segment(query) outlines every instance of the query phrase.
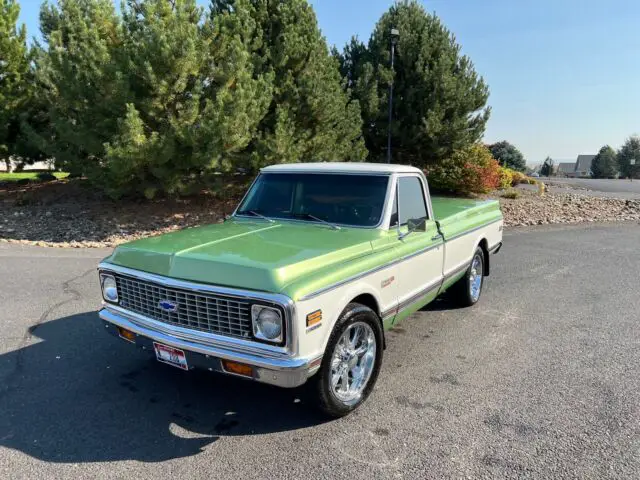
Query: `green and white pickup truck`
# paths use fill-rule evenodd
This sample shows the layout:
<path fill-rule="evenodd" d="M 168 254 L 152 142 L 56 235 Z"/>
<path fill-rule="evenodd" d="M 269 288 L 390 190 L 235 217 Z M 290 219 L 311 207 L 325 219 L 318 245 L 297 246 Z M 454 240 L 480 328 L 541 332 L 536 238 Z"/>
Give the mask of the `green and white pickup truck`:
<path fill-rule="evenodd" d="M 331 416 L 348 414 L 367 398 L 377 379 L 385 346 L 385 331 L 450 288 L 458 302 L 468 307 L 478 302 L 490 265 L 490 254 L 498 251 L 502 244 L 503 221 L 498 202 L 430 197 L 425 175 L 418 169 L 409 166 L 357 163 L 281 164 L 263 168 L 234 213 L 224 223 L 193 228 L 140 240 L 117 247 L 98 267 L 104 303 L 99 315 L 109 332 L 153 353 L 158 360 L 182 369 L 203 368 L 284 387 L 296 387 L 309 381 L 314 400 Z"/>

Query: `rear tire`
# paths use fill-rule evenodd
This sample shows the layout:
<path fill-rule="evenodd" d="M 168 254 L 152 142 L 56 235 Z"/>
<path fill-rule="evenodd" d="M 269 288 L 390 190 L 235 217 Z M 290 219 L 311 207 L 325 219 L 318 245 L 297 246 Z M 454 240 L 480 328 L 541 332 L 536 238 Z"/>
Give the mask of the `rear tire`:
<path fill-rule="evenodd" d="M 469 307 L 474 305 L 479 301 L 484 283 L 484 275 L 485 255 L 482 249 L 478 247 L 475 252 L 469 265 L 464 275 L 455 285 L 453 289 L 454 297 L 457 303 L 463 307 Z"/>
<path fill-rule="evenodd" d="M 344 310 L 331 333 L 319 371 L 310 379 L 313 383 L 312 394 L 316 404 L 328 417 L 339 418 L 350 413 L 366 400 L 376 383 L 383 357 L 383 333 L 380 320 L 375 312 L 366 306 L 351 302 Z"/>

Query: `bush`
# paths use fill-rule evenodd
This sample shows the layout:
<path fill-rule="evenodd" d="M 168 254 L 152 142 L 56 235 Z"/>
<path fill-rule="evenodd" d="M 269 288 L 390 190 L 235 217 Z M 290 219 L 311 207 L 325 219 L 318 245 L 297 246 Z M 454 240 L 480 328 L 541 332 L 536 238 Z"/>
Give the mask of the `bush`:
<path fill-rule="evenodd" d="M 498 185 L 500 189 L 507 189 L 511 187 L 515 186 L 521 183 L 529 183 L 526 175 L 518 171 L 505 167 L 500 167 L 500 176 L 499 185 Z"/>
<path fill-rule="evenodd" d="M 498 187 L 501 189 L 506 189 L 512 186 L 513 179 L 512 170 L 504 167 L 499 167 L 499 180 Z"/>
<path fill-rule="evenodd" d="M 527 182 L 527 178 L 526 175 L 521 172 L 512 170 L 511 172 L 512 176 L 512 186 L 515 186 L 521 183 L 523 183 Z"/>
<path fill-rule="evenodd" d="M 479 144 L 474 144 L 466 148 L 457 151 L 448 158 L 426 168 L 425 172 L 428 177 L 430 187 L 437 191 L 449 192 L 466 195 L 482 193 L 486 193 L 498 187 L 500 176 L 500 166 L 492 157 L 487 147 Z"/>
<path fill-rule="evenodd" d="M 511 188 L 507 190 L 501 195 L 501 197 L 509 199 L 516 199 L 520 197 L 520 192 L 512 188 Z"/>

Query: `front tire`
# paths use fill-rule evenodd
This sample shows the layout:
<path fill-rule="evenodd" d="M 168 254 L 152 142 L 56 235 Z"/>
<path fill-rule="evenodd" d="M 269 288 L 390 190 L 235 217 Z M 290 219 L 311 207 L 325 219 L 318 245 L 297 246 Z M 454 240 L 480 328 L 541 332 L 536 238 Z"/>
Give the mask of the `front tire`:
<path fill-rule="evenodd" d="M 484 271 L 485 257 L 484 252 L 479 246 L 475 252 L 470 264 L 466 271 L 464 276 L 457 282 L 455 290 L 455 296 L 458 303 L 464 307 L 469 307 L 474 305 L 479 301 L 484 283 Z"/>
<path fill-rule="evenodd" d="M 383 356 L 383 334 L 380 320 L 374 311 L 363 305 L 352 303 L 346 307 L 331 333 L 319 371 L 314 377 L 314 394 L 318 407 L 330 417 L 337 418 L 347 415 L 365 401 L 371 392 L 377 380 Z"/>

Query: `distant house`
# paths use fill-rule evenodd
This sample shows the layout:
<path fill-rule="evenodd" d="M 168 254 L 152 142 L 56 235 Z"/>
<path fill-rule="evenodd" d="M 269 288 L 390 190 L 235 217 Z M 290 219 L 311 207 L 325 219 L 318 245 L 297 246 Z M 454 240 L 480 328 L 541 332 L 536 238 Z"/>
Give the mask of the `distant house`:
<path fill-rule="evenodd" d="M 562 162 L 558 164 L 557 176 L 563 176 L 567 177 L 570 176 L 574 176 L 574 175 L 576 164 L 575 162 Z"/>
<path fill-rule="evenodd" d="M 579 177 L 589 177 L 591 174 L 591 164 L 596 155 L 587 154 L 578 155 L 575 165 L 575 168 L 572 176 Z"/>
<path fill-rule="evenodd" d="M 577 177 L 586 178 L 591 176 L 591 162 L 596 155 L 586 154 L 579 155 L 575 161 L 559 160 L 554 160 L 553 170 L 553 174 L 562 177 Z"/>

